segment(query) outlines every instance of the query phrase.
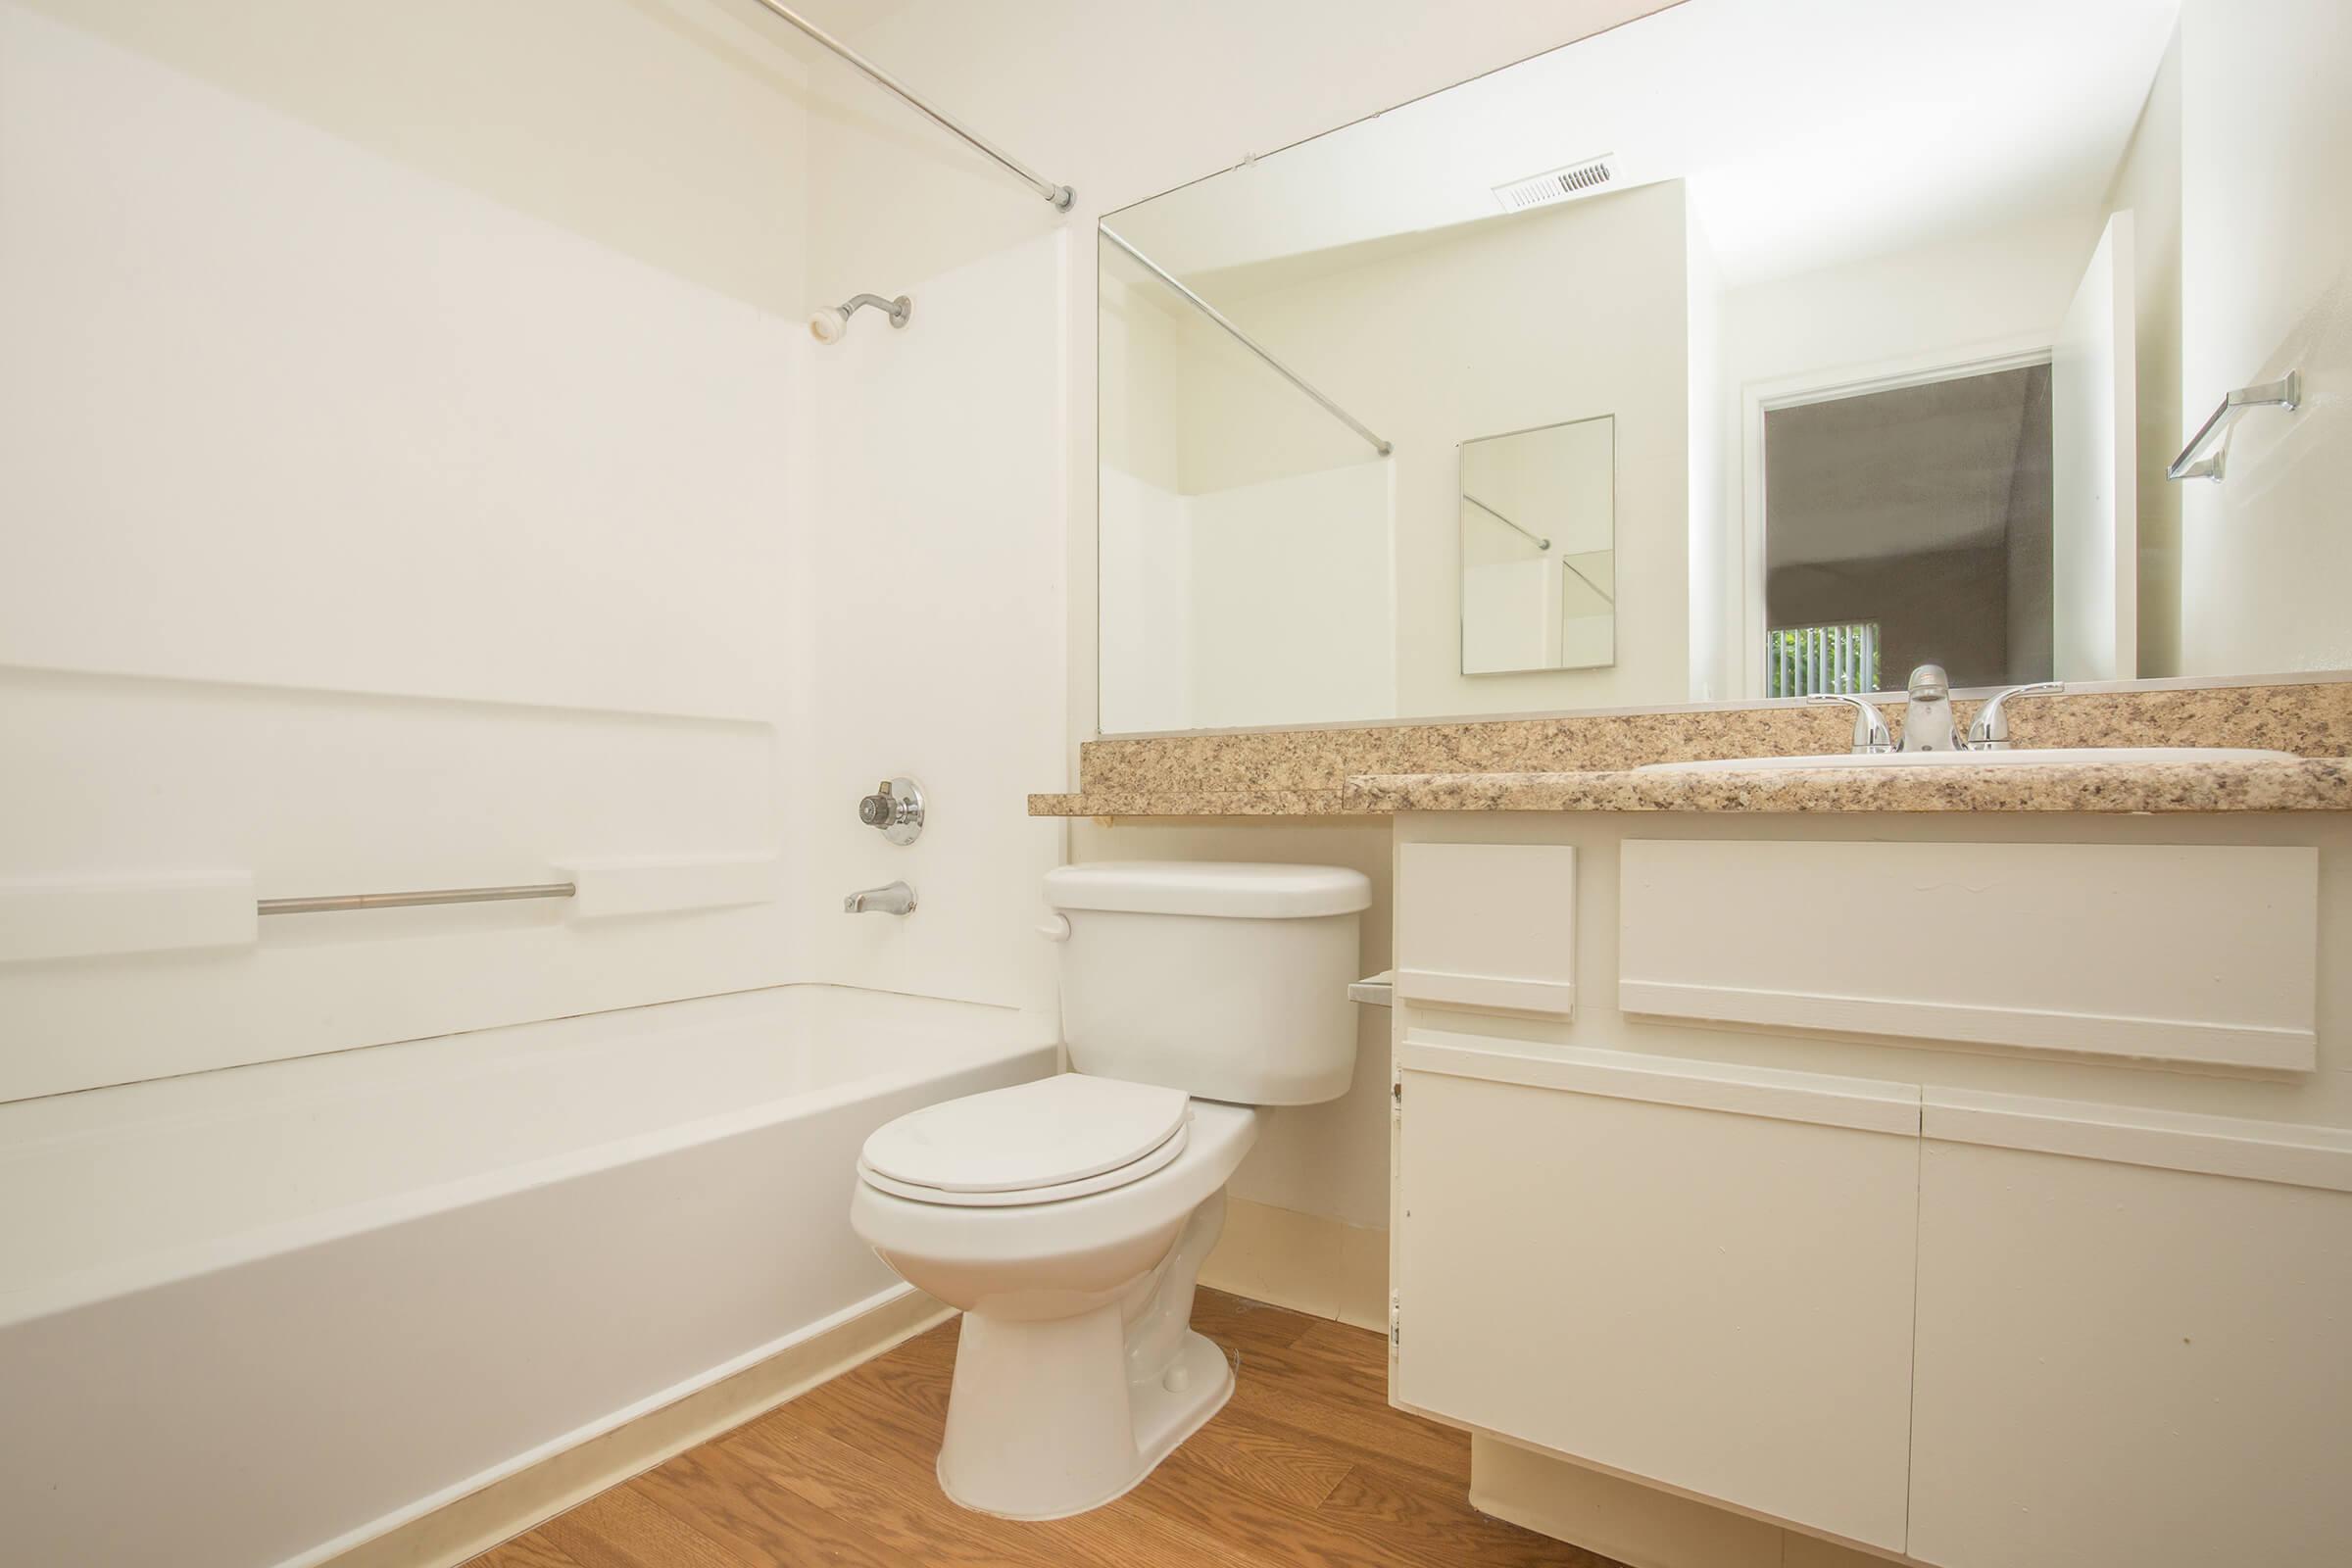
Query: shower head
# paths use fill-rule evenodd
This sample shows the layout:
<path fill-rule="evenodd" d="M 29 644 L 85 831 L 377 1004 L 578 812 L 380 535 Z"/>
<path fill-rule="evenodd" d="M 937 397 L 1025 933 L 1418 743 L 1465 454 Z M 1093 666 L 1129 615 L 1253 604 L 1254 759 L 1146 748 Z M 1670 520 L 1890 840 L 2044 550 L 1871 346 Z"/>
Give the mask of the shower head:
<path fill-rule="evenodd" d="M 846 334 L 849 318 L 858 309 L 869 306 L 885 312 L 894 327 L 905 327 L 910 314 L 910 297 L 903 295 L 894 300 L 867 293 L 859 293 L 838 307 L 829 307 L 818 310 L 809 318 L 809 331 L 818 342 L 828 344 L 840 341 Z"/>

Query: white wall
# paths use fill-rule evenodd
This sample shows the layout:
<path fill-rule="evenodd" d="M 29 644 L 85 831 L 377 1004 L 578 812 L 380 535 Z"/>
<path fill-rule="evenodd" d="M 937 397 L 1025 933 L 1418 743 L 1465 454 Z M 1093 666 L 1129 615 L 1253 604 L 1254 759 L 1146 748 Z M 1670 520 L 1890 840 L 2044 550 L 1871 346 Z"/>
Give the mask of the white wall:
<path fill-rule="evenodd" d="M 711 856 L 749 866 L 759 902 L 627 920 L 570 922 L 557 904 L 282 918 L 249 941 L 186 953 L 122 954 L 150 899 L 127 893 L 87 957 L 0 964 L 0 1096 L 14 1096 L 777 982 L 795 971 L 782 835 L 785 532 L 808 463 L 798 387 L 807 338 L 776 307 L 799 292 L 803 122 L 790 61 L 730 30 L 622 0 L 514 7 L 489 26 L 454 3 L 335 21 L 288 4 L 30 6 L 0 3 L 0 531 L 1 876 L 28 910 L 33 890 L 206 873 L 250 874 L 259 897 L 555 880 L 571 860 Z M 621 81 L 654 127 L 626 158 L 601 123 Z M 549 70 L 543 43 L 561 26 L 565 69 Z M 462 62 L 432 41 L 463 33 Z"/>
<path fill-rule="evenodd" d="M 2332 0 L 2189 0 L 2181 20 L 2182 439 L 2230 390 L 2301 368 L 2309 402 L 2295 415 L 2261 409 L 2245 416 L 2229 441 L 2225 483 L 2188 483 L 2181 498 L 2181 673 L 2214 674 L 2352 667 L 2352 619 L 2343 607 L 2352 575 L 2352 533 L 2342 525 L 2343 499 L 2352 486 L 2352 211 L 2343 194 L 2352 147 L 2352 10 Z"/>

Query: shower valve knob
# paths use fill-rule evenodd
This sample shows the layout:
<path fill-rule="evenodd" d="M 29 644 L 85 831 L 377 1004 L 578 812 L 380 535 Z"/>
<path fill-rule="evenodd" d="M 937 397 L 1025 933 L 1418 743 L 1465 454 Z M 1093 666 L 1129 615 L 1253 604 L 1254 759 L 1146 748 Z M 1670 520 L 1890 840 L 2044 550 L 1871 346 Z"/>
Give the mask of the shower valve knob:
<path fill-rule="evenodd" d="M 924 820 L 924 806 L 921 791 L 912 779 L 904 776 L 881 781 L 875 793 L 862 797 L 858 805 L 858 815 L 861 822 L 883 832 L 889 842 L 900 845 L 910 844 L 920 835 Z"/>

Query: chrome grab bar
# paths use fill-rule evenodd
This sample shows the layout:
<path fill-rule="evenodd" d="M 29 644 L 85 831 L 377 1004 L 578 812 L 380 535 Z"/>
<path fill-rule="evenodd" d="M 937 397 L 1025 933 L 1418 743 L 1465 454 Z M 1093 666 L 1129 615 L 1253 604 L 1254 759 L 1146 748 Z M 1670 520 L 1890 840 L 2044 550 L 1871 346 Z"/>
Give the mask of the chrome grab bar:
<path fill-rule="evenodd" d="M 2218 482 L 2224 477 L 2224 463 L 2220 455 L 2199 462 L 2201 456 L 2241 413 L 2254 407 L 2278 407 L 2291 413 L 2301 405 L 2300 370 L 2291 370 L 2281 378 L 2230 392 L 2166 470 L 2167 479 L 2177 481 L 2204 476 Z"/>
<path fill-rule="evenodd" d="M 577 890 L 573 882 L 432 890 L 391 893 L 268 899 L 257 901 L 258 915 L 318 913 L 424 906 L 453 905 L 574 897 Z"/>

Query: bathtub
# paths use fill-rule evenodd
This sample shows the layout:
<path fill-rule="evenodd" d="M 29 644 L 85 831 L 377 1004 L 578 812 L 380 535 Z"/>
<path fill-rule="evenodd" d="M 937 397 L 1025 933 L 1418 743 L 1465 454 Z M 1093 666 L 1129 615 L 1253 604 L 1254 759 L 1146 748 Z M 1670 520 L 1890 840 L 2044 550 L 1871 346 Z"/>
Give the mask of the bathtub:
<path fill-rule="evenodd" d="M 169 1563 L 183 1568 L 311 1565 L 889 1301 L 906 1290 L 848 1228 L 855 1154 L 871 1129 L 916 1105 L 1054 1072 L 1053 1030 L 1014 1011 L 826 987 L 792 986 L 312 1057 L 0 1105 L 0 1557 L 13 1565 Z"/>

